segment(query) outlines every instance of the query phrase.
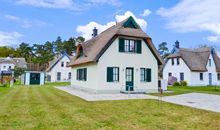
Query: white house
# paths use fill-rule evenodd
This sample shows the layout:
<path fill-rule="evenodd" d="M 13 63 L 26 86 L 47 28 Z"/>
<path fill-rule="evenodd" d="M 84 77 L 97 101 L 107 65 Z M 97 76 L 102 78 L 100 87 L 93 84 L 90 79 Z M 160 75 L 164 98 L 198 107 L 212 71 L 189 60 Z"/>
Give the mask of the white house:
<path fill-rule="evenodd" d="M 71 86 L 80 89 L 91 92 L 102 93 L 109 93 L 134 91 L 149 92 L 154 92 L 158 90 L 158 65 L 161 65 L 163 62 L 157 51 L 154 46 L 150 37 L 146 33 L 142 31 L 140 27 L 131 16 L 129 18 L 109 28 L 103 32 L 97 35 L 97 29 L 93 29 L 93 38 L 85 42 L 78 45 L 76 55 L 69 65 L 72 69 Z"/>
<path fill-rule="evenodd" d="M 64 53 L 64 54 L 60 56 L 54 60 L 49 63 L 49 67 L 46 69 L 47 81 L 52 82 L 70 82 L 71 76 L 71 68 L 67 67 L 67 64 L 69 64 L 71 59 L 71 58 L 68 54 Z"/>
<path fill-rule="evenodd" d="M 216 85 L 220 85 L 220 60 L 217 54 L 214 50 L 215 49 L 207 48 L 199 48 L 195 49 L 179 48 L 179 43 L 176 43 L 175 50 L 174 48 L 173 54 L 170 54 L 165 62 L 163 69 L 163 78 L 167 80 L 171 76 L 172 76 L 176 77 L 178 81 L 182 81 L 183 80 L 187 81 L 188 85 L 191 86 L 197 86 Z"/>
<path fill-rule="evenodd" d="M 16 67 L 25 68 L 27 68 L 27 64 L 24 58 L 19 58 L 5 57 L 0 57 L 0 71 L 7 71 L 12 70 Z"/>

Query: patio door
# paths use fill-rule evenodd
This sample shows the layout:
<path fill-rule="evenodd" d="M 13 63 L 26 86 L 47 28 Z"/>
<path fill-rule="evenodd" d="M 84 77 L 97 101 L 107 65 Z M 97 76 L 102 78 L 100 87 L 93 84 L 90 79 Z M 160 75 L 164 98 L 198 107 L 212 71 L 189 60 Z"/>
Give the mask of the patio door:
<path fill-rule="evenodd" d="M 35 85 L 40 84 L 40 73 L 30 73 L 30 85 Z"/>
<path fill-rule="evenodd" d="M 211 87 L 212 83 L 212 73 L 209 73 L 209 84 Z"/>
<path fill-rule="evenodd" d="M 126 68 L 126 77 L 125 75 L 126 79 L 126 91 L 133 91 L 134 89 L 134 75 L 133 68 Z"/>

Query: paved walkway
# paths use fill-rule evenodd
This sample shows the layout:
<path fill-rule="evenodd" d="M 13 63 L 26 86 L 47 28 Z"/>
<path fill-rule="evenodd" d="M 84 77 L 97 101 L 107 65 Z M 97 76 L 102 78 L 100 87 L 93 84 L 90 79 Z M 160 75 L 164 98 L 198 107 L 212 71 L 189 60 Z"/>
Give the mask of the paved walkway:
<path fill-rule="evenodd" d="M 163 101 L 176 104 L 187 106 L 195 108 L 207 110 L 216 112 L 220 112 L 220 95 L 207 94 L 197 93 L 187 93 L 189 94 L 185 94 L 170 96 L 159 98 Z M 158 100 L 158 97 L 144 94 L 129 94 L 131 95 L 125 94 L 120 94 L 122 93 L 116 94 L 95 94 L 89 93 L 82 91 L 69 87 L 55 87 L 58 89 L 66 92 L 79 97 L 87 101 L 95 101 L 114 100 L 119 100 L 138 99 L 154 99 Z"/>
<path fill-rule="evenodd" d="M 182 105 L 191 107 L 201 109 L 217 112 L 220 112 L 220 95 L 207 94 L 197 93 L 187 93 L 189 94 L 184 94 L 172 96 L 163 97 L 162 100 L 166 102 Z"/>
<path fill-rule="evenodd" d="M 87 101 L 96 101 L 113 100 L 120 100 L 137 99 L 158 99 L 158 97 L 148 95 L 144 94 L 129 94 L 131 95 L 119 93 L 120 94 L 98 94 L 88 93 L 83 91 L 77 90 L 73 88 L 69 87 L 56 87 L 56 88 L 64 91 L 71 94 L 81 98 Z"/>

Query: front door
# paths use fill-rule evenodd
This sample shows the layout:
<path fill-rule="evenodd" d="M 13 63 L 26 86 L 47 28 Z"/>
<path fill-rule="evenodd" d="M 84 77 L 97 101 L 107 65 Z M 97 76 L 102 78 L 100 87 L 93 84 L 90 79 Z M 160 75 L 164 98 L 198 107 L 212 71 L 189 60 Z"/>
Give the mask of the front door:
<path fill-rule="evenodd" d="M 134 78 L 133 73 L 134 75 L 133 71 L 133 68 L 126 68 L 126 91 L 133 91 L 134 89 L 134 84 L 133 81 L 134 83 Z"/>
<path fill-rule="evenodd" d="M 40 84 L 40 73 L 30 73 L 30 85 L 35 85 Z"/>
<path fill-rule="evenodd" d="M 209 73 L 209 84 L 211 87 L 212 83 L 212 73 Z"/>

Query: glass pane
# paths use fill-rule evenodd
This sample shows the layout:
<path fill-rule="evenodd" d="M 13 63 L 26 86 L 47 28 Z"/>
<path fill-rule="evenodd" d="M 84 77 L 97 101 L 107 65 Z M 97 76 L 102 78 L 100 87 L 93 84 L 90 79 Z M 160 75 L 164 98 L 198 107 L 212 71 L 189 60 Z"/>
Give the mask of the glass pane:
<path fill-rule="evenodd" d="M 135 47 L 134 42 L 134 40 L 130 40 L 130 52 L 134 52 Z"/>

